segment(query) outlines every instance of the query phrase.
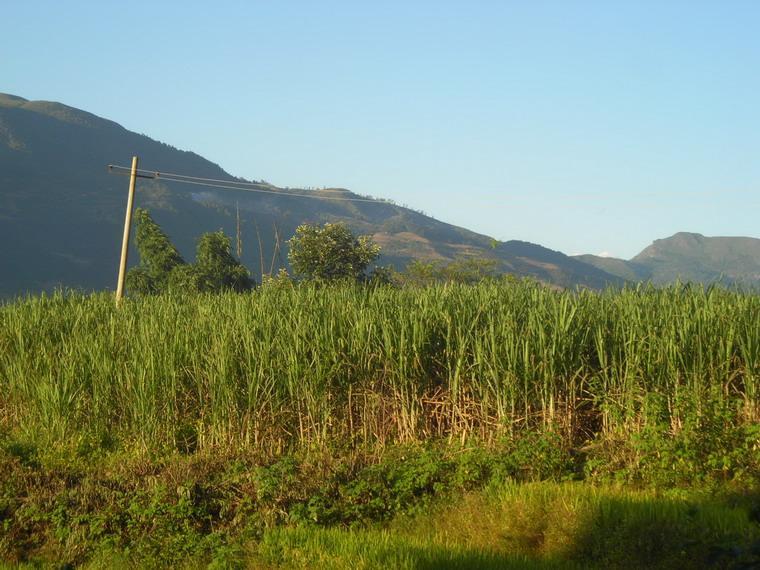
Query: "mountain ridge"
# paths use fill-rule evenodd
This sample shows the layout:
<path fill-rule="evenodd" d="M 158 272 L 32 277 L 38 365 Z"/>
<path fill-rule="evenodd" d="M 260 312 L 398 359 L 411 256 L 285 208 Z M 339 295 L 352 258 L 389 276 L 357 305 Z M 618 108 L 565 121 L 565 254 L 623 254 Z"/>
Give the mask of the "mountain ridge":
<path fill-rule="evenodd" d="M 15 246 L 0 253 L 0 295 L 47 290 L 57 286 L 97 289 L 112 288 L 122 230 L 127 180 L 107 174 L 105 165 L 139 155 L 141 168 L 232 181 L 240 180 L 204 157 L 130 131 L 113 121 L 57 102 L 30 101 L 18 96 L 0 94 L 0 229 L 0 239 Z M 288 194 L 309 192 L 316 197 L 339 191 L 335 188 L 316 191 L 271 187 L 275 194 L 235 193 L 200 187 L 185 187 L 156 180 L 138 180 L 137 206 L 147 207 L 186 257 L 192 259 L 195 241 L 201 232 L 222 229 L 229 235 L 235 235 L 235 210 L 240 210 L 245 238 L 242 260 L 258 278 L 272 267 L 286 264 L 285 241 L 301 223 L 345 222 L 356 232 L 373 236 L 383 248 L 383 262 L 402 267 L 412 259 L 451 261 L 460 257 L 484 257 L 496 260 L 499 270 L 565 287 L 578 286 L 597 288 L 624 283 L 620 278 L 558 252 L 520 240 L 497 242 L 485 235 L 446 223 L 383 200 L 364 202 L 334 201 L 298 198 Z M 351 191 L 339 190 L 349 196 L 360 197 Z M 130 265 L 138 260 L 132 251 Z"/>
<path fill-rule="evenodd" d="M 577 259 L 627 280 L 650 281 L 656 284 L 670 283 L 677 280 L 707 284 L 743 285 L 754 287 L 760 286 L 760 239 L 743 236 L 707 236 L 694 232 L 678 232 L 669 237 L 655 240 L 638 254 L 629 260 L 588 255 L 573 256 Z"/>

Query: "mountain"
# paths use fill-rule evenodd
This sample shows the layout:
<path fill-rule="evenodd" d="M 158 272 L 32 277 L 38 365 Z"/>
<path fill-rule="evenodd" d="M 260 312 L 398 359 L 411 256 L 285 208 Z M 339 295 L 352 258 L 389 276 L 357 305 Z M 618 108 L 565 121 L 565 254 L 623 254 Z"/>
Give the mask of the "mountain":
<path fill-rule="evenodd" d="M 632 261 L 611 257 L 606 257 L 587 254 L 573 256 L 574 258 L 597 268 L 601 270 L 631 282 L 647 281 L 651 280 L 651 271 L 644 265 L 638 264 Z"/>
<path fill-rule="evenodd" d="M 59 286 L 93 289 L 113 288 L 115 284 L 128 182 L 126 177 L 109 174 L 105 166 L 111 163 L 128 165 L 133 155 L 140 156 L 140 168 L 224 180 L 241 181 L 203 157 L 131 132 L 114 122 L 56 102 L 30 101 L 17 96 L 0 94 L 0 243 L 0 296 L 54 289 Z M 519 241 L 495 242 L 489 237 L 433 219 L 415 211 L 381 200 L 355 202 L 305 198 L 291 195 L 307 193 L 315 197 L 360 197 L 346 189 L 296 190 L 268 186 L 272 194 L 233 191 L 142 179 L 138 180 L 136 205 L 148 208 L 187 259 L 193 260 L 195 241 L 202 232 L 220 229 L 235 236 L 237 208 L 240 212 L 243 249 L 242 260 L 256 276 L 286 263 L 285 243 L 299 224 L 344 221 L 357 233 L 371 234 L 383 250 L 383 262 L 402 267 L 413 258 L 446 261 L 463 256 L 496 258 L 502 271 L 531 277 L 560 286 L 582 286 L 598 288 L 623 282 L 620 278 L 575 259 L 537 245 Z M 130 266 L 138 261 L 134 251 L 130 252 Z"/>
<path fill-rule="evenodd" d="M 760 239 L 745 237 L 707 237 L 697 233 L 679 232 L 668 238 L 656 240 L 631 260 L 625 260 L 588 255 L 576 256 L 577 259 L 608 273 L 630 281 L 650 281 L 656 284 L 663 284 L 678 280 L 705 284 L 718 283 L 756 287 L 760 285 Z"/>

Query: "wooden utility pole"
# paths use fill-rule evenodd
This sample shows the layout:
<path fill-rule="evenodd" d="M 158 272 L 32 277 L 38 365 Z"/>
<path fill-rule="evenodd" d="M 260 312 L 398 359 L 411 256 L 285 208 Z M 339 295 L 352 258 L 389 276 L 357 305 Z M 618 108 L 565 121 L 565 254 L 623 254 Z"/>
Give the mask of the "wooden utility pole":
<path fill-rule="evenodd" d="M 241 259 L 242 251 L 241 230 L 240 221 L 239 204 L 240 203 L 236 202 L 236 221 L 237 219 L 236 228 L 236 251 L 238 259 Z"/>
<path fill-rule="evenodd" d="M 116 304 L 119 305 L 123 297 L 126 272 L 127 261 L 130 231 L 136 179 L 137 175 L 138 157 L 133 156 L 130 177 L 128 197 L 126 211 L 124 231 L 122 245 L 116 296 Z"/>

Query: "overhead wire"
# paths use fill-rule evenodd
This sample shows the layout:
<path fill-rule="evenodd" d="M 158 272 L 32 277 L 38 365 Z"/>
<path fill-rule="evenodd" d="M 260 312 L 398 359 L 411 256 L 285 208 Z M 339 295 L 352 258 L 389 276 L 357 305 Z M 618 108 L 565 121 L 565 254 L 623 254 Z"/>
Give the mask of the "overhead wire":
<path fill-rule="evenodd" d="M 352 202 L 359 202 L 380 204 L 390 206 L 395 206 L 392 202 L 369 198 L 360 198 L 297 193 L 282 189 L 276 189 L 272 186 L 254 182 L 232 181 L 228 180 L 208 178 L 140 169 L 136 169 L 137 176 L 143 178 L 182 183 L 207 187 L 238 190 L 266 194 L 270 194 L 285 197 L 303 198 Z M 131 174 L 131 168 L 117 165 L 108 165 L 108 170 L 117 174 Z"/>
<path fill-rule="evenodd" d="M 257 186 L 268 188 L 272 188 L 272 185 L 259 182 L 242 181 L 199 177 L 167 172 L 142 169 L 136 169 L 136 173 L 144 177 L 153 178 L 174 178 L 189 179 L 214 183 L 219 183 L 236 185 Z M 108 169 L 112 171 L 116 169 L 118 174 L 127 174 L 131 173 L 131 168 L 117 165 L 108 165 Z"/>

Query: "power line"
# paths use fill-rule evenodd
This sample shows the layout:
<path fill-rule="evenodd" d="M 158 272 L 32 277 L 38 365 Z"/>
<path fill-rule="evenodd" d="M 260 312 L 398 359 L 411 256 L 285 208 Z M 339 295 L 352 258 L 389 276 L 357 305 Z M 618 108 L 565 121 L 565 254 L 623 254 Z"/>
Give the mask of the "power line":
<path fill-rule="evenodd" d="M 287 190 L 279 189 L 275 190 L 273 186 L 252 182 L 233 181 L 200 177 L 156 171 L 137 169 L 136 176 L 142 178 L 151 179 L 217 188 L 248 191 L 249 192 L 278 195 L 278 196 L 352 202 L 361 202 L 395 206 L 389 202 L 368 198 L 357 198 L 294 193 Z M 130 174 L 130 168 L 116 165 L 108 165 L 108 171 L 117 174 Z"/>
<path fill-rule="evenodd" d="M 159 180 L 183 183 L 208 187 L 238 190 L 250 192 L 276 195 L 284 197 L 292 197 L 355 202 L 363 202 L 380 204 L 393 206 L 393 204 L 373 199 L 365 198 L 348 198 L 292 193 L 285 190 L 267 190 L 259 188 L 250 188 L 220 184 L 215 184 L 207 182 L 202 182 L 190 180 L 166 178 L 162 176 Z"/>
<path fill-rule="evenodd" d="M 142 169 L 137 169 L 137 176 L 145 178 L 188 179 L 199 181 L 236 185 L 253 186 L 265 188 L 273 188 L 273 186 L 268 184 L 254 182 L 219 179 L 208 178 L 158 171 L 154 171 Z M 130 173 L 130 168 L 116 165 L 108 165 L 109 171 L 116 171 L 117 174 L 126 174 Z"/>

